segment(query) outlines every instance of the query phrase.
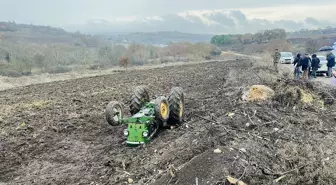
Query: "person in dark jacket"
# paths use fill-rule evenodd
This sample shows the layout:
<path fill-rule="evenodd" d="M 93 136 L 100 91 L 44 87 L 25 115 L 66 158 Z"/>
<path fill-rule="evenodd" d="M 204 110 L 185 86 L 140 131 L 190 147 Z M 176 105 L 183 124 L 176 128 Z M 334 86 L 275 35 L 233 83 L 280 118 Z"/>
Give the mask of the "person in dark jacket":
<path fill-rule="evenodd" d="M 318 55 L 314 54 L 312 56 L 311 68 L 312 66 L 312 77 L 315 78 L 316 78 L 316 74 L 319 67 L 320 61 L 319 57 L 318 59 L 317 56 Z"/>
<path fill-rule="evenodd" d="M 295 66 L 294 73 L 294 78 L 296 79 L 300 79 L 301 66 L 300 62 L 301 58 L 301 54 L 299 53 L 298 52 L 294 60 L 293 65 Z"/>
<path fill-rule="evenodd" d="M 328 76 L 326 77 L 331 78 L 333 74 L 332 73 L 332 69 L 335 65 L 335 55 L 333 53 L 329 52 L 327 55 L 327 62 L 328 60 L 327 64 L 328 70 Z"/>
<path fill-rule="evenodd" d="M 303 80 L 308 80 L 308 72 L 310 65 L 309 67 L 310 63 L 310 60 L 311 62 L 309 55 L 310 54 L 305 54 L 305 56 L 303 58 L 300 62 L 302 68 L 303 74 Z"/>

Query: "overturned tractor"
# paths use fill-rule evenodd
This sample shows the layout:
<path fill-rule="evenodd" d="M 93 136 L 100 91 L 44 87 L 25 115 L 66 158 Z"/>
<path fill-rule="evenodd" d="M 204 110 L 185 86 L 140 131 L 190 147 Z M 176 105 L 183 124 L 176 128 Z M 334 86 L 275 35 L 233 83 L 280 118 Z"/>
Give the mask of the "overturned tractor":
<path fill-rule="evenodd" d="M 152 100 L 150 100 L 148 92 L 145 87 L 140 86 L 136 87 L 132 95 L 130 103 L 130 109 L 131 117 L 124 117 L 123 107 L 120 103 L 115 101 L 111 101 L 107 106 L 105 113 L 106 119 L 111 126 L 115 126 L 123 124 L 127 125 L 127 127 L 124 131 L 124 136 L 127 138 L 126 143 L 129 145 L 136 145 L 148 143 L 155 136 L 159 129 L 165 128 L 169 124 L 178 124 L 182 123 L 184 114 L 184 94 L 182 88 L 178 87 L 172 88 L 170 93 L 168 97 L 160 96 Z"/>

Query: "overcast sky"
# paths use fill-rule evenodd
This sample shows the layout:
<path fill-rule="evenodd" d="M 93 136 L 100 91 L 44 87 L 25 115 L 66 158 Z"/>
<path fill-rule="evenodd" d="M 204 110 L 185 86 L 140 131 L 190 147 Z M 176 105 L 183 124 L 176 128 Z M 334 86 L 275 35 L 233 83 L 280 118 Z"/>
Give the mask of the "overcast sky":
<path fill-rule="evenodd" d="M 74 25 L 83 24 L 90 20 L 98 19 L 110 22 L 121 21 L 127 21 L 145 17 L 162 16 L 169 14 L 174 14 L 193 11 L 193 13 L 202 12 L 209 12 L 219 10 L 239 10 L 245 15 L 247 19 L 252 19 L 256 18 L 270 20 L 280 20 L 301 21 L 308 17 L 311 17 L 318 20 L 328 21 L 332 17 L 336 17 L 336 0 L 325 0 L 321 1 L 311 0 L 277 0 L 0 0 L 0 20 L 5 21 L 15 21 L 19 23 L 27 23 L 47 25 L 62 27 L 66 27 L 70 25 Z"/>
<path fill-rule="evenodd" d="M 254 13 L 267 18 L 267 11 L 268 7 L 286 6 L 290 8 L 293 3 L 293 0 L 222 0 L 0 0 L 0 5 L 1 9 L 0 14 L 0 19 L 5 20 L 14 20 L 18 22 L 24 22 L 38 24 L 61 25 L 84 22 L 90 19 L 100 19 L 111 20 L 123 18 L 134 17 L 155 16 L 194 10 L 236 9 L 254 9 L 258 11 Z M 321 1 L 311 0 L 296 0 L 294 4 L 298 5 L 316 7 L 316 5 L 322 5 L 335 4 L 335 0 L 325 0 Z M 320 16 L 319 14 L 313 15 L 309 12 L 306 12 L 307 16 Z M 329 11 L 326 8 L 325 12 L 320 12 L 320 14 L 327 15 Z M 336 8 L 330 5 L 330 11 L 332 7 L 334 13 Z M 290 14 L 287 9 L 282 11 Z M 290 11 L 295 11 L 295 9 L 291 9 Z"/>

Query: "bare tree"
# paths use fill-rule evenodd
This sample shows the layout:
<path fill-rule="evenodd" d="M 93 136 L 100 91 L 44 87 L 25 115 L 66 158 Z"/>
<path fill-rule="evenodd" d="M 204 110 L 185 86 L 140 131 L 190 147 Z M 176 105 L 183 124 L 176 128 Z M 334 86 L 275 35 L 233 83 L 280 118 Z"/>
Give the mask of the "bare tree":
<path fill-rule="evenodd" d="M 306 52 L 309 53 L 313 53 L 317 52 L 319 48 L 318 49 L 318 44 L 316 40 L 310 39 L 312 40 L 307 41 L 306 44 Z"/>
<path fill-rule="evenodd" d="M 259 32 L 255 34 L 254 33 L 253 39 L 254 41 L 260 44 L 262 42 L 263 38 L 263 32 Z"/>
<path fill-rule="evenodd" d="M 48 63 L 47 63 L 45 55 L 44 55 L 40 53 L 36 53 L 33 57 L 33 61 L 34 60 L 36 65 L 41 69 L 41 72 L 45 72 L 47 67 L 48 67 Z"/>

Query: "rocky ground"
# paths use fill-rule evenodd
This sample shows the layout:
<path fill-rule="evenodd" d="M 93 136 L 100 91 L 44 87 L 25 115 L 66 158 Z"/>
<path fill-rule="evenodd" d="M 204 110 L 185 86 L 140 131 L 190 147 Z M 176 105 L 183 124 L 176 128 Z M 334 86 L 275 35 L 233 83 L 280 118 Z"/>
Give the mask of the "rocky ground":
<path fill-rule="evenodd" d="M 228 175 L 241 180 L 248 184 L 336 184 L 336 161 L 335 157 L 336 147 L 336 115 L 334 102 L 336 94 L 336 90 L 316 83 L 306 83 L 294 81 L 274 73 L 269 67 L 249 60 L 234 60 L 225 62 L 211 62 L 143 70 L 130 70 L 107 75 L 33 85 L 0 91 L 0 183 L 5 184 L 155 184 L 180 184 L 184 185 L 201 184 L 229 184 L 224 181 Z M 173 86 L 179 86 L 185 89 L 186 105 L 185 122 L 179 127 L 162 130 L 150 144 L 134 148 L 127 147 L 124 142 L 123 132 L 124 126 L 111 127 L 104 120 L 104 110 L 109 101 L 116 100 L 126 104 L 133 88 L 138 85 L 146 85 L 150 90 L 151 95 L 167 95 Z M 253 84 L 264 84 L 275 90 L 275 97 L 262 102 L 244 102 L 240 100 L 244 90 Z M 286 91 L 297 88 L 310 92 L 314 98 L 324 102 L 324 107 L 298 101 L 302 98 L 299 91 Z"/>

